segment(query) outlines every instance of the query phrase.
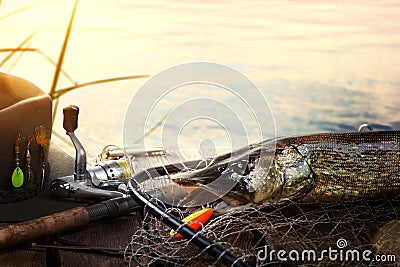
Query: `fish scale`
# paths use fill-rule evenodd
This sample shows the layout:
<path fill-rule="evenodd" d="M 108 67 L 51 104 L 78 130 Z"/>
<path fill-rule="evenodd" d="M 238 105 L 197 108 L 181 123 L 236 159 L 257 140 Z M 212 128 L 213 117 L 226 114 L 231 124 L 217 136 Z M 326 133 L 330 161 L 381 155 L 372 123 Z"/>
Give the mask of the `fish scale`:
<path fill-rule="evenodd" d="M 277 142 L 277 146 L 285 150 L 294 146 L 308 163 L 312 171 L 312 177 L 315 183 L 315 187 L 302 198 L 300 202 L 328 202 L 346 199 L 351 199 L 363 197 L 368 198 L 391 196 L 400 194 L 399 158 L 400 154 L 399 131 L 387 131 L 389 132 L 345 133 L 319 134 L 300 137 L 286 138 L 282 139 Z M 275 162 L 280 160 L 278 154 Z"/>
<path fill-rule="evenodd" d="M 195 170 L 184 171 L 166 166 L 162 167 L 177 173 L 170 176 L 171 180 L 175 181 L 178 185 L 195 187 L 199 184 L 207 184 L 219 178 L 222 173 L 231 173 L 231 179 L 238 179 L 238 184 L 221 199 L 232 207 L 248 203 L 261 204 L 272 204 L 288 200 L 297 201 L 303 203 L 322 203 L 339 202 L 343 200 L 352 200 L 386 198 L 391 198 L 400 195 L 400 173 L 399 169 L 400 145 L 400 131 L 379 131 L 370 132 L 327 133 L 293 137 L 284 137 L 260 142 L 227 154 L 219 156 L 212 160 L 206 168 L 196 169 L 200 161 L 188 162 Z M 236 168 L 239 164 L 248 166 L 244 168 Z"/>

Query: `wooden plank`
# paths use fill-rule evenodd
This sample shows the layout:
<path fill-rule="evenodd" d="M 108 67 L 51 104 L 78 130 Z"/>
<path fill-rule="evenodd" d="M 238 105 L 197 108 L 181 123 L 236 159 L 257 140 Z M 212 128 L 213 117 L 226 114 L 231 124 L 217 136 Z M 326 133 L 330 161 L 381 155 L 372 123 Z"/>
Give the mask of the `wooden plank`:
<path fill-rule="evenodd" d="M 81 231 L 71 234 L 62 236 L 63 239 L 72 241 L 84 245 L 115 248 L 124 250 L 126 245 L 129 243 L 132 232 L 140 226 L 140 220 L 137 213 L 133 213 L 132 215 L 107 221 L 95 223 Z M 113 257 L 94 254 L 60 251 L 61 261 L 62 266 L 123 266 L 125 262 L 122 258 Z"/>
<path fill-rule="evenodd" d="M 13 250 L 15 251 L 5 251 L 0 254 L 0 265 L 5 267 L 9 267 L 22 266 L 27 267 L 46 266 L 45 258 L 45 254 L 43 252 L 37 251 L 17 250 Z"/>

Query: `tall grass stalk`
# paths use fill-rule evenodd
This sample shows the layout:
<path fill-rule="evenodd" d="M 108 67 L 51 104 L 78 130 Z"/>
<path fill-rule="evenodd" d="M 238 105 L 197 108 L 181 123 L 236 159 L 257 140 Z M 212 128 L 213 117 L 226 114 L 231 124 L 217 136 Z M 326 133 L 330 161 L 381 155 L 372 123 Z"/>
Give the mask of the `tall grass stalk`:
<path fill-rule="evenodd" d="M 125 76 L 110 78 L 92 81 L 84 83 L 77 84 L 73 86 L 60 89 L 56 90 L 52 95 L 50 92 L 50 96 L 51 96 L 53 100 L 55 100 L 69 92 L 85 87 L 100 84 L 113 82 L 126 80 L 137 79 L 146 78 L 150 76 L 148 75 L 134 75 L 130 76 Z"/>
<path fill-rule="evenodd" d="M 35 31 L 21 42 L 17 49 L 20 49 L 28 42 L 37 34 L 38 30 Z M 9 55 L 6 56 L 0 63 L 0 67 L 1 67 L 9 60 L 14 56 L 17 51 L 18 50 L 12 50 Z"/>
<path fill-rule="evenodd" d="M 59 77 L 61 71 L 64 58 L 68 44 L 70 33 L 71 32 L 73 23 L 79 0 L 76 0 L 71 15 L 66 33 L 57 63 L 52 83 L 49 93 L 51 96 L 56 90 L 56 89 Z M 54 123 L 55 118 L 58 108 L 59 103 L 59 99 L 55 99 L 57 100 L 54 100 L 54 105 L 52 117 L 52 122 Z"/>
<path fill-rule="evenodd" d="M 51 64 L 55 66 L 57 65 L 57 62 L 56 62 L 52 59 L 45 53 L 41 50 L 36 48 L 25 47 L 21 47 L 19 48 L 0 48 L 0 53 L 10 52 L 15 53 L 19 52 L 23 54 L 24 53 L 29 52 L 27 53 L 32 52 L 37 53 L 44 58 Z M 67 71 L 61 68 L 61 74 L 69 81 L 74 84 L 77 84 L 77 82 L 73 80 L 71 76 L 67 73 Z M 9 57 L 10 58 L 6 60 L 8 60 L 11 58 Z M 3 62 L 6 63 L 7 61 Z"/>
<path fill-rule="evenodd" d="M 35 3 L 31 3 L 33 4 L 30 4 L 21 8 L 11 12 L 7 14 L 0 17 L 0 20 L 2 20 L 12 16 L 20 13 L 29 9 L 35 5 L 37 4 Z M 0 4 L 1 6 L 1 2 L 0 0 Z"/>

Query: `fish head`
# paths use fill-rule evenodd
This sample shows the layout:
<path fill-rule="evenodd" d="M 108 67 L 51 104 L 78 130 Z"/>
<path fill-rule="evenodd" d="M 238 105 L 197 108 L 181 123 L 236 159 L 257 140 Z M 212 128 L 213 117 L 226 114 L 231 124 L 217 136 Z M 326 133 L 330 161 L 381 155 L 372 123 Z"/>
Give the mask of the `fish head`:
<path fill-rule="evenodd" d="M 247 206 L 251 204 L 276 203 L 284 199 L 293 199 L 301 196 L 312 188 L 313 182 L 312 171 L 305 156 L 300 153 L 294 146 L 289 146 L 272 150 L 268 148 L 262 149 L 248 158 L 232 161 L 228 164 L 215 164 L 219 167 L 211 166 L 198 172 L 187 172 L 184 176 L 180 175 L 178 180 L 180 185 L 189 185 L 193 188 L 197 188 L 197 194 L 192 193 L 190 198 L 187 199 L 193 200 L 193 196 L 199 197 L 200 196 L 204 197 L 208 194 L 216 196 L 214 200 L 218 199 L 215 203 L 225 211 Z M 231 189 L 222 194 L 208 186 L 213 183 L 219 178 L 219 185 L 235 182 Z"/>
<path fill-rule="evenodd" d="M 249 188 L 253 188 L 254 191 L 252 201 L 255 203 L 267 202 L 268 203 L 276 203 L 286 199 L 294 200 L 295 199 L 300 198 L 310 191 L 314 186 L 314 180 L 313 173 L 306 156 L 299 151 L 296 146 L 285 146 L 287 147 L 277 148 L 272 163 L 268 166 L 271 161 L 270 160 L 266 160 L 261 157 L 255 162 L 254 167 L 249 173 L 245 180 Z"/>
<path fill-rule="evenodd" d="M 278 147 L 273 153 L 269 150 L 262 151 L 248 163 L 246 170 L 240 177 L 237 184 L 224 198 L 228 200 L 234 196 L 235 202 L 231 202 L 233 207 L 235 203 L 246 204 L 244 200 L 256 204 L 273 204 L 282 201 L 286 199 L 295 200 L 305 196 L 315 185 L 313 172 L 307 159 L 306 151 L 300 151 L 296 146 L 288 145 L 290 146 Z"/>

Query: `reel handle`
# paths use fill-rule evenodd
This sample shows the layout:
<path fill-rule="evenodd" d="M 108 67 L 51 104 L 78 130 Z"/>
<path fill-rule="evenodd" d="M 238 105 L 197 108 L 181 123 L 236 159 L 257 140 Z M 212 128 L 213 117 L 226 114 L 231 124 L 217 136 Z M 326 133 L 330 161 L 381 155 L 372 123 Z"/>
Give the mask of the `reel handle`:
<path fill-rule="evenodd" d="M 66 107 L 63 109 L 64 118 L 63 116 L 63 127 L 66 131 L 67 133 L 69 132 L 73 132 L 77 129 L 78 125 L 78 120 L 79 108 L 75 105 L 71 105 Z"/>
<path fill-rule="evenodd" d="M 86 152 L 79 140 L 74 133 L 78 126 L 78 120 L 79 108 L 75 105 L 71 105 L 64 108 L 63 111 L 64 116 L 63 121 L 63 127 L 66 131 L 67 135 L 69 135 L 74 146 L 76 151 L 75 162 L 75 168 L 74 179 L 78 181 L 85 181 L 86 177 Z"/>

